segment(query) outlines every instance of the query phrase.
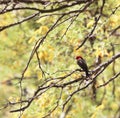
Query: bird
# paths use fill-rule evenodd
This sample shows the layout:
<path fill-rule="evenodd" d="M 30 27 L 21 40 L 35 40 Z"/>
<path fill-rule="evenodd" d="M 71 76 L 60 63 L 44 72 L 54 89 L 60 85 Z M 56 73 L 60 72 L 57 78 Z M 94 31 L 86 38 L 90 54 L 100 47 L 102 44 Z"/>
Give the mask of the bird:
<path fill-rule="evenodd" d="M 85 70 L 86 76 L 87 77 L 89 77 L 89 72 L 88 74 L 89 70 L 88 72 L 88 67 L 86 62 L 83 58 L 82 56 L 76 56 L 77 63 L 83 70 L 84 72 Z"/>

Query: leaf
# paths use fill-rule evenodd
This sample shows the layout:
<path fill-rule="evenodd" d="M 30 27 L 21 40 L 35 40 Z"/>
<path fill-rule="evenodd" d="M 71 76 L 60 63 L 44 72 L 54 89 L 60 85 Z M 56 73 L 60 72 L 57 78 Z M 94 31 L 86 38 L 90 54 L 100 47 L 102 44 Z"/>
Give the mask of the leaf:
<path fill-rule="evenodd" d="M 33 38 L 30 38 L 28 42 L 29 44 L 34 42 L 35 41 L 35 37 L 31 37 Z"/>
<path fill-rule="evenodd" d="M 119 21 L 119 16 L 117 15 L 112 15 L 110 18 L 109 23 L 111 26 L 115 26 Z"/>
<path fill-rule="evenodd" d="M 95 116 L 97 116 L 95 112 L 91 117 L 92 118 L 98 118 Z"/>
<path fill-rule="evenodd" d="M 27 69 L 24 75 L 26 77 L 30 77 L 31 75 L 31 70 L 29 69 Z"/>
<path fill-rule="evenodd" d="M 40 34 L 44 35 L 48 32 L 49 28 L 46 26 L 41 26 L 38 31 Z"/>
<path fill-rule="evenodd" d="M 38 80 L 42 79 L 42 73 L 43 72 L 39 71 L 37 73 Z"/>
<path fill-rule="evenodd" d="M 104 109 L 104 105 L 103 104 L 99 105 L 96 109 L 96 111 L 103 110 Z"/>
<path fill-rule="evenodd" d="M 89 23 L 88 21 L 87 28 L 90 28 L 92 25 L 93 27 L 94 21 L 95 20 L 91 20 Z"/>

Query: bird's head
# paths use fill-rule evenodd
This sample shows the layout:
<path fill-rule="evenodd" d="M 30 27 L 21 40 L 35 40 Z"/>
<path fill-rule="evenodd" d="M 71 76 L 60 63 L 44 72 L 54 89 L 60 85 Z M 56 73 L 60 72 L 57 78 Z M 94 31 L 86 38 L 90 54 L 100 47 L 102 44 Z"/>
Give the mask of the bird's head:
<path fill-rule="evenodd" d="M 76 56 L 76 60 L 83 59 L 81 56 Z"/>

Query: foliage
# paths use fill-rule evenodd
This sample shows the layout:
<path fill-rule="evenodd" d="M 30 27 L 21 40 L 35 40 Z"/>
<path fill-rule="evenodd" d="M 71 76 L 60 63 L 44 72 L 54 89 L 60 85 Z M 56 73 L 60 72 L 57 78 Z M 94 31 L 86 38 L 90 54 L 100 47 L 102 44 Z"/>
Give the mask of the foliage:
<path fill-rule="evenodd" d="M 0 39 L 0 77 L 1 87 L 0 101 L 1 110 L 0 117 L 5 118 L 11 117 L 14 118 L 18 117 L 25 118 L 41 118 L 48 114 L 47 118 L 93 118 L 110 117 L 118 118 L 120 113 L 120 85 L 119 78 L 120 73 L 119 70 L 120 44 L 119 34 L 120 26 L 120 6 L 119 1 L 105 0 L 91 0 L 81 3 L 82 0 L 74 1 L 61 0 L 39 1 L 38 3 L 34 0 L 35 4 L 29 0 L 28 3 L 24 0 L 22 2 L 18 0 L 17 2 L 13 0 L 13 3 L 7 3 L 4 1 L 0 1 L 1 6 L 0 17 L 0 32 L 1 30 Z M 92 80 L 87 81 L 85 80 L 84 72 L 80 70 L 76 63 L 75 56 L 82 55 L 86 60 L 89 67 L 90 73 Z M 29 104 L 23 111 L 20 109 Z M 86 9 L 82 10 L 86 5 Z M 12 110 L 12 114 L 8 112 Z"/>

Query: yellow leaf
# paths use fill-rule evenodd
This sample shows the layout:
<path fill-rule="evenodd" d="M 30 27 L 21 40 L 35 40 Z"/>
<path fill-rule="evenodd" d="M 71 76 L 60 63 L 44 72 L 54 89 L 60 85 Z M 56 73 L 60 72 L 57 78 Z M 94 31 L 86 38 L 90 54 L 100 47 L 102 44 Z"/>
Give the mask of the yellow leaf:
<path fill-rule="evenodd" d="M 35 41 L 35 37 L 31 37 L 33 38 L 30 38 L 28 42 L 29 44 Z"/>
<path fill-rule="evenodd" d="M 48 57 L 48 53 L 45 51 L 43 51 L 39 53 L 40 60 L 41 59 L 44 63 L 46 61 Z"/>
<path fill-rule="evenodd" d="M 24 115 L 23 113 L 22 118 L 28 118 L 28 117 L 25 113 Z"/>
<path fill-rule="evenodd" d="M 49 106 L 47 105 L 51 102 L 49 101 L 51 100 L 47 99 L 43 101 L 41 105 L 43 107 Z"/>
<path fill-rule="evenodd" d="M 50 45 L 48 45 L 47 48 L 51 50 L 54 50 L 54 47 Z"/>
<path fill-rule="evenodd" d="M 13 50 L 11 54 L 14 56 L 18 55 L 17 54 L 17 51 L 15 51 Z"/>
<path fill-rule="evenodd" d="M 48 62 L 52 62 L 54 55 L 52 52 L 48 57 Z"/>
<path fill-rule="evenodd" d="M 14 99 L 15 98 L 11 96 L 7 99 L 10 101 L 13 101 Z"/>
<path fill-rule="evenodd" d="M 95 54 L 97 58 L 99 56 L 103 57 L 104 53 L 103 54 L 103 49 L 102 52 L 100 48 L 99 50 L 97 47 Z"/>
<path fill-rule="evenodd" d="M 87 28 L 90 28 L 92 25 L 93 27 L 94 21 L 95 20 L 91 20 L 89 23 L 88 21 Z"/>
<path fill-rule="evenodd" d="M 75 56 L 76 58 L 77 55 L 81 55 L 82 49 L 81 48 L 78 50 L 75 49 L 79 46 L 77 46 L 73 49 L 73 53 Z"/>
<path fill-rule="evenodd" d="M 39 33 L 43 35 L 44 35 L 48 32 L 49 28 L 46 26 L 41 26 L 39 29 Z"/>
<path fill-rule="evenodd" d="M 111 26 L 115 26 L 119 21 L 119 16 L 117 15 L 112 15 L 110 18 L 109 23 Z"/>
<path fill-rule="evenodd" d="M 96 109 L 97 111 L 102 110 L 104 109 L 104 105 L 103 104 L 99 105 Z"/>
<path fill-rule="evenodd" d="M 90 117 L 93 118 L 97 118 L 96 115 L 96 113 L 95 113 Z"/>
<path fill-rule="evenodd" d="M 42 79 L 42 73 L 43 72 L 39 71 L 37 73 L 38 80 Z"/>
<path fill-rule="evenodd" d="M 118 104 L 113 102 L 114 103 L 110 103 L 112 104 L 110 105 L 113 110 L 117 110 L 119 106 Z"/>
<path fill-rule="evenodd" d="M 24 75 L 26 77 L 30 77 L 31 76 L 31 72 L 30 69 L 27 69 Z"/>
<path fill-rule="evenodd" d="M 91 117 L 92 118 L 97 118 L 98 114 L 99 116 L 100 111 L 104 109 L 104 105 L 102 104 L 98 106 L 95 110 L 95 111 Z"/>

